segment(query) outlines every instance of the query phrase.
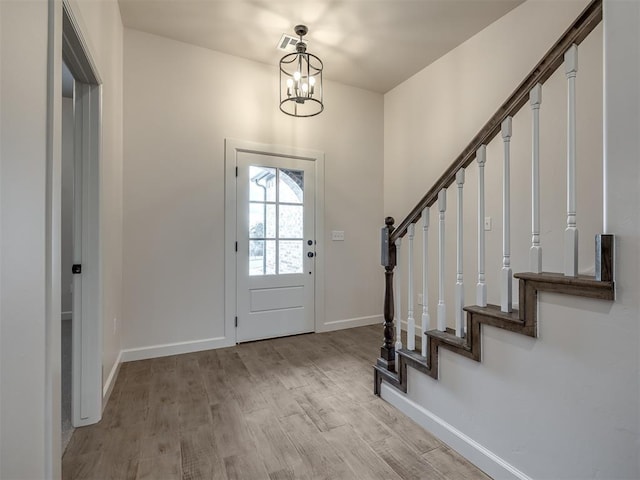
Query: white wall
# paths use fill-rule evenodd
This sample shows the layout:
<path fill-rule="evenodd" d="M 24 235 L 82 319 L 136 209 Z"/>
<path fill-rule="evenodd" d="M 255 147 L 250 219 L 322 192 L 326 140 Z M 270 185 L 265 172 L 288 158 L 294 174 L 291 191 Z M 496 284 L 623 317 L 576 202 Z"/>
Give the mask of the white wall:
<path fill-rule="evenodd" d="M 304 120 L 287 117 L 278 110 L 277 54 L 272 65 L 265 65 L 125 28 L 124 296 L 125 331 L 124 348 L 136 350 L 146 347 L 218 337 L 224 334 L 224 138 L 231 138 L 320 150 L 325 153 L 325 248 L 326 283 L 326 322 L 364 318 L 370 323 L 380 319 L 382 278 L 379 274 L 378 231 L 383 222 L 381 189 L 382 185 L 383 100 L 379 94 L 328 82 L 325 87 L 326 109 L 320 116 Z M 345 230 L 345 242 L 330 242 L 330 230 Z M 321 330 L 332 325 L 320 325 Z"/>
<path fill-rule="evenodd" d="M 0 217 L 1 221 L 0 282 L 0 478 L 22 479 L 45 478 L 45 330 L 45 204 L 47 56 L 47 3 L 43 1 L 28 2 L 0 2 L 0 168 Z"/>
<path fill-rule="evenodd" d="M 605 85 L 604 112 L 606 121 L 604 134 L 605 140 L 604 156 L 606 168 L 605 187 L 605 231 L 617 234 L 616 277 L 616 301 L 612 307 L 610 319 L 614 321 L 616 335 L 625 338 L 630 351 L 617 358 L 611 354 L 617 362 L 610 372 L 616 374 L 621 369 L 621 380 L 629 376 L 630 384 L 621 392 L 626 400 L 623 413 L 628 415 L 627 425 L 620 424 L 616 426 L 621 434 L 628 431 L 631 452 L 624 465 L 632 478 L 640 478 L 640 458 L 637 454 L 640 450 L 640 302 L 637 288 L 640 283 L 640 178 L 640 111 L 640 3 L 634 1 L 604 0 L 604 32 L 605 54 L 604 61 Z"/>
<path fill-rule="evenodd" d="M 60 55 L 61 34 L 60 22 L 61 2 L 37 1 L 0 1 L 0 173 L 0 216 L 1 220 L 0 251 L 0 478 L 29 479 L 59 476 L 59 426 L 52 425 L 60 399 L 46 397 L 45 381 L 59 382 L 59 371 L 50 356 L 57 350 L 59 356 L 59 319 L 50 319 L 52 325 L 47 325 L 46 300 L 48 291 L 57 293 L 59 310 L 60 284 L 46 288 L 45 279 L 48 273 L 61 275 L 50 269 L 60 265 L 60 253 L 47 257 L 47 199 L 52 198 L 57 204 L 50 205 L 51 221 L 55 224 L 60 216 L 60 185 L 51 185 L 51 193 L 47 198 L 47 88 L 48 18 L 49 8 L 56 12 L 57 21 L 51 24 L 59 36 L 53 51 Z M 71 7 L 80 24 L 104 83 L 103 108 L 102 178 L 103 202 L 103 243 L 105 268 L 103 309 L 105 319 L 121 311 L 121 261 L 122 69 L 122 29 L 116 0 L 78 3 L 72 0 Z M 108 321 L 105 335 L 104 364 L 109 371 L 120 349 L 118 336 L 111 334 L 112 324 Z M 61 146 L 59 126 L 52 135 L 53 145 Z M 52 165 L 54 179 L 59 183 L 59 165 Z M 59 386 L 53 385 L 53 395 L 59 394 Z M 53 64 L 60 71 L 60 57 Z M 54 237 L 52 245 L 60 245 Z"/>
<path fill-rule="evenodd" d="M 606 68 L 614 80 L 607 85 L 608 119 L 617 118 L 608 128 L 607 161 L 610 167 L 607 183 L 607 230 L 618 235 L 619 243 L 616 303 L 541 293 L 539 300 L 539 339 L 531 339 L 490 327 L 483 327 L 482 363 L 476 363 L 447 351 L 440 353 L 440 379 L 436 381 L 410 368 L 407 398 L 384 387 L 383 396 L 435 431 L 496 478 L 638 478 L 638 302 L 637 298 L 638 266 L 638 123 L 637 3 L 612 2 L 608 6 L 626 10 L 608 28 L 622 54 Z M 385 213 L 402 216 L 437 177 L 581 10 L 586 2 L 529 2 L 520 6 L 464 44 L 385 96 Z M 578 224 L 581 231 L 581 270 L 592 269 L 593 234 L 602 230 L 602 90 L 602 25 L 580 47 L 578 81 Z M 542 203 L 543 269 L 561 270 L 561 254 L 551 246 L 560 241 L 565 214 L 564 119 L 564 73 L 560 71 L 544 86 L 542 112 Z M 500 186 L 489 182 L 488 215 L 493 216 L 493 232 L 487 232 L 487 274 L 490 301 L 497 304 L 501 241 Z M 530 120 L 528 107 L 514 121 L 512 191 L 529 194 Z M 467 304 L 475 304 L 475 167 L 469 170 L 465 187 L 466 237 L 465 243 Z M 526 203 L 516 204 L 512 213 L 514 224 L 512 251 L 514 271 L 527 270 L 530 216 Z M 487 177 L 501 175 L 501 145 L 495 141 L 488 149 Z M 447 226 L 448 266 L 455 264 L 455 215 L 451 214 Z M 450 188 L 448 211 L 455 212 L 455 188 Z M 449 289 L 453 292 L 454 276 L 448 269 Z M 452 319 L 452 293 L 447 299 Z M 525 137 L 519 145 L 515 136 Z"/>

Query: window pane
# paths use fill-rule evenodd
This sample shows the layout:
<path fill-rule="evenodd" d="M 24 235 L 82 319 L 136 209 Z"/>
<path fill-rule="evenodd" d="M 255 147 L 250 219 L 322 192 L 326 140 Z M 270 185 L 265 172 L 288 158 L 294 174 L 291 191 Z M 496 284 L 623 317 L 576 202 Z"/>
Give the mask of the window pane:
<path fill-rule="evenodd" d="M 256 166 L 250 166 L 249 174 L 250 190 L 250 200 L 262 202 L 267 201 L 275 202 L 276 198 L 276 169 Z"/>
<path fill-rule="evenodd" d="M 303 273 L 303 240 L 295 240 L 293 241 L 279 241 L 279 273 L 282 274 Z"/>
<path fill-rule="evenodd" d="M 276 237 L 276 206 L 272 204 L 268 204 L 266 207 L 267 217 L 266 215 L 267 223 L 266 234 L 266 238 L 275 239 Z"/>
<path fill-rule="evenodd" d="M 280 205 L 279 226 L 279 238 L 303 238 L 303 205 Z"/>
<path fill-rule="evenodd" d="M 296 203 L 300 204 L 303 203 L 304 177 L 304 172 L 295 170 L 281 169 L 280 172 L 280 183 L 279 202 L 292 203 Z"/>
<path fill-rule="evenodd" d="M 265 271 L 265 275 L 272 275 L 276 274 L 276 240 L 266 240 L 266 252 Z"/>
<path fill-rule="evenodd" d="M 255 202 L 250 203 L 249 228 L 249 238 L 275 238 L 276 220 L 276 213 L 275 205 Z M 265 230 L 265 221 L 266 223 L 266 233 Z"/>
<path fill-rule="evenodd" d="M 267 275 L 271 275 L 275 274 L 275 252 L 276 248 L 274 240 L 250 240 L 249 245 L 249 276 Z"/>
<path fill-rule="evenodd" d="M 264 206 L 267 204 L 255 203 L 250 203 L 249 222 L 249 238 L 265 238 L 265 227 L 264 223 L 265 219 L 265 211 Z"/>

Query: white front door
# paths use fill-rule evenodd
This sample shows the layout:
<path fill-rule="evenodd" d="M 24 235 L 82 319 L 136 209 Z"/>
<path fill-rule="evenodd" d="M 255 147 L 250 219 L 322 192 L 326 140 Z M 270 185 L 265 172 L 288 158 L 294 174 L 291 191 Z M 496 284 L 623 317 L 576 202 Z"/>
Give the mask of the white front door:
<path fill-rule="evenodd" d="M 315 231 L 315 161 L 293 157 L 269 155 L 265 153 L 237 152 L 237 253 L 236 257 L 237 281 L 237 341 L 240 342 L 310 332 L 314 331 Z"/>

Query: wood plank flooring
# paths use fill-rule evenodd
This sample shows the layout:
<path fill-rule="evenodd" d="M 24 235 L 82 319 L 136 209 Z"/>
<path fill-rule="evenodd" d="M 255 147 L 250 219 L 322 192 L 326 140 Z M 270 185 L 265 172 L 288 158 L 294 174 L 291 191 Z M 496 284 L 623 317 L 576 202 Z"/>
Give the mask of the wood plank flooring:
<path fill-rule="evenodd" d="M 434 479 L 489 479 L 486 475 L 372 393 L 372 367 L 381 344 L 382 328 L 373 326 L 320 334 L 311 334 L 244 344 L 229 348 L 123 364 L 112 395 L 100 424 L 76 429 L 63 457 L 63 476 L 64 480 L 81 479 L 242 479 L 363 479 Z"/>

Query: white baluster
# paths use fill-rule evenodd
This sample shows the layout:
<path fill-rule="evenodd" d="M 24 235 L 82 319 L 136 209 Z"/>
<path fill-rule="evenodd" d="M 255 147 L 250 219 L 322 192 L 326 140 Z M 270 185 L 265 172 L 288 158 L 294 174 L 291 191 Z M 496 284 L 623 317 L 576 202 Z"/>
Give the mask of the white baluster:
<path fill-rule="evenodd" d="M 445 278 L 445 222 L 446 200 L 446 189 L 442 189 L 438 195 L 439 221 L 439 296 L 437 314 L 437 318 L 438 330 L 442 331 L 446 331 L 446 308 L 444 300 Z"/>
<path fill-rule="evenodd" d="M 512 133 L 512 118 L 508 117 L 503 121 L 501 129 L 504 147 L 503 178 L 503 264 L 501 272 L 501 310 L 504 312 L 512 312 L 512 271 L 510 265 L 510 140 Z"/>
<path fill-rule="evenodd" d="M 540 189 L 539 184 L 540 180 L 539 173 L 539 138 L 540 134 L 539 125 L 539 111 L 542 99 L 542 85 L 538 84 L 530 91 L 530 102 L 533 116 L 532 123 L 532 204 L 531 208 L 532 214 L 532 235 L 530 253 L 530 268 L 533 273 L 541 273 L 542 269 L 542 248 L 540 245 Z"/>
<path fill-rule="evenodd" d="M 476 302 L 478 306 L 486 307 L 487 303 L 487 289 L 485 281 L 485 231 L 484 227 L 485 209 L 485 191 L 484 168 L 486 161 L 486 146 L 482 145 L 476 152 L 476 160 L 478 164 L 478 255 L 478 271 L 477 294 Z"/>
<path fill-rule="evenodd" d="M 568 115 L 567 138 L 567 226 L 565 232 L 564 274 L 568 276 L 577 276 L 578 268 L 578 231 L 576 221 L 576 107 L 575 103 L 576 89 L 575 83 L 578 66 L 577 46 L 574 43 L 564 55 L 566 76 L 568 81 Z"/>
<path fill-rule="evenodd" d="M 422 292 L 423 298 L 422 319 L 422 353 L 421 351 L 422 356 L 427 357 L 427 337 L 425 333 L 426 331 L 430 330 L 430 318 L 428 310 L 428 241 L 429 219 L 429 208 L 427 207 L 422 211 L 423 229 L 423 273 L 422 284 L 423 288 Z"/>
<path fill-rule="evenodd" d="M 415 224 L 411 223 L 408 228 L 409 245 L 408 258 L 408 274 L 409 278 L 408 287 L 408 306 L 407 329 L 407 349 L 411 351 L 415 351 L 415 333 L 414 304 L 414 298 L 413 300 L 414 293 L 413 262 L 414 234 L 415 236 Z"/>
<path fill-rule="evenodd" d="M 402 321 L 401 314 L 401 305 L 402 301 L 401 292 L 401 246 L 402 240 L 399 238 L 395 240 L 396 250 L 396 265 L 394 279 L 394 286 L 395 312 L 396 334 L 395 350 L 396 352 L 396 365 L 399 365 L 399 356 L 397 352 L 403 348 L 401 333 L 401 325 Z"/>
<path fill-rule="evenodd" d="M 460 169 L 456 174 L 457 194 L 457 266 L 455 300 L 456 328 L 456 336 L 463 337 L 465 333 L 464 318 L 464 313 L 463 309 L 464 305 L 463 263 L 463 187 L 465 179 L 465 169 Z"/>

